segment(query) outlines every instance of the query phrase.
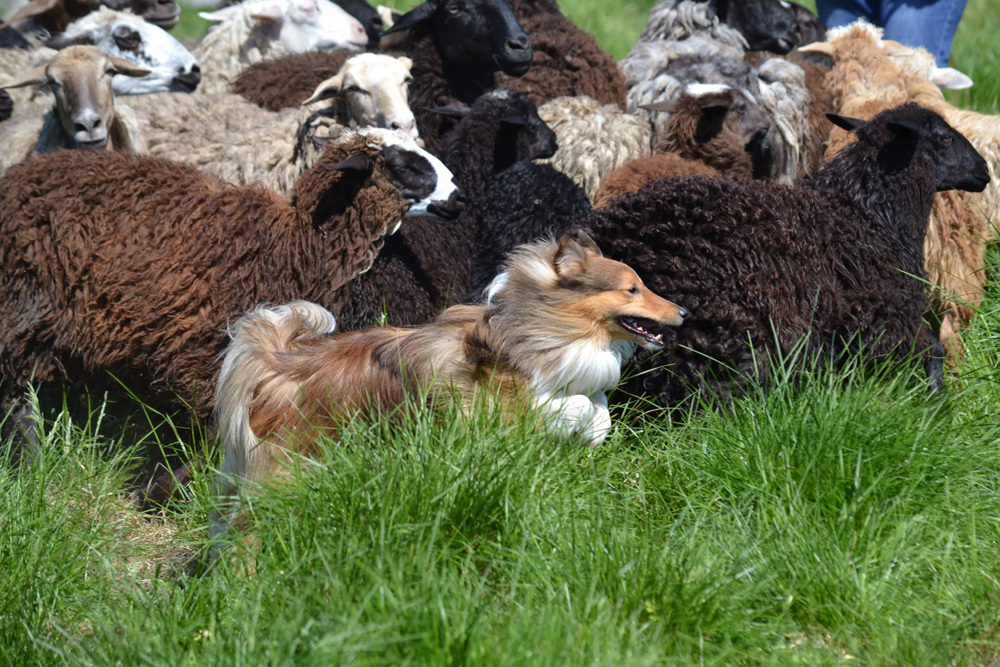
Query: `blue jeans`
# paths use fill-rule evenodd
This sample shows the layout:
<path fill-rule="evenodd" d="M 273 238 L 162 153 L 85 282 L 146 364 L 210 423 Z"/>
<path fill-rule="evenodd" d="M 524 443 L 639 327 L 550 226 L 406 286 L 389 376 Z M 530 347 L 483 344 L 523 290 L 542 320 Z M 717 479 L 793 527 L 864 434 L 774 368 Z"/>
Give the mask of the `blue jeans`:
<path fill-rule="evenodd" d="M 885 38 L 914 46 L 923 46 L 935 56 L 938 66 L 944 67 L 948 65 L 952 41 L 966 4 L 967 0 L 816 0 L 818 17 L 830 28 L 845 25 L 859 18 L 864 18 L 872 23 L 883 27 Z"/>

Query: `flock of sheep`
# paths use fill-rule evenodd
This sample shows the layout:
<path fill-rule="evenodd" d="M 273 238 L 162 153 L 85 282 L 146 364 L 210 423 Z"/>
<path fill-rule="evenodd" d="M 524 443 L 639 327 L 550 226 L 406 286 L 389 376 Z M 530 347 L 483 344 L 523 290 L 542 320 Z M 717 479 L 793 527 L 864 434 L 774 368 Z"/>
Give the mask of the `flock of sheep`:
<path fill-rule="evenodd" d="M 336 314 L 341 329 L 425 323 L 449 304 L 478 299 L 509 251 L 522 243 L 575 228 L 587 228 L 607 256 L 630 264 L 652 290 L 692 311 L 684 326 L 667 332 L 666 349 L 655 358 L 641 357 L 631 388 L 674 406 L 705 390 L 724 395 L 767 379 L 767 357 L 801 344 L 827 357 L 862 349 L 873 358 L 916 354 L 926 362 L 932 386 L 941 386 L 944 354 L 961 355 L 960 333 L 983 294 L 985 245 L 996 236 L 1000 121 L 949 105 L 939 88 L 972 85 L 959 71 L 937 67 L 929 52 L 890 41 L 863 22 L 828 32 L 808 11 L 780 0 L 663 0 L 652 9 L 646 29 L 628 56 L 618 63 L 548 0 L 428 0 L 402 15 L 352 0 L 250 0 L 204 14 L 215 23 L 192 54 L 156 24 L 172 26 L 171 2 L 131 0 L 103 9 L 78 0 L 31 0 L 0 33 L 0 405 L 31 440 L 33 418 L 23 397 L 32 384 L 63 382 L 102 385 L 111 375 L 151 405 L 209 416 L 227 324 L 260 302 L 315 301 Z"/>

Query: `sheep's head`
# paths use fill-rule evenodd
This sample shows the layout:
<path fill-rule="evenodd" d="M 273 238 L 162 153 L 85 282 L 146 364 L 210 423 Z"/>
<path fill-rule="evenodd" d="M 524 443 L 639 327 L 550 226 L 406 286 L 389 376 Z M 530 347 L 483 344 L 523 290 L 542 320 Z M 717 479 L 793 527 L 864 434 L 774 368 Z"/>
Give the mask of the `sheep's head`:
<path fill-rule="evenodd" d="M 446 153 L 462 152 L 461 146 L 471 141 L 482 142 L 492 141 L 492 146 L 483 146 L 493 150 L 493 170 L 496 174 L 517 162 L 549 158 L 553 156 L 558 148 L 555 133 L 539 116 L 537 106 L 524 94 L 504 89 L 499 89 L 480 96 L 470 107 L 439 107 L 432 111 L 462 119 L 448 137 Z"/>
<path fill-rule="evenodd" d="M 378 49 L 381 34 L 383 30 L 383 19 L 378 11 L 364 0 L 336 0 L 336 4 L 358 20 L 365 29 L 368 37 L 367 47 L 370 52 Z"/>
<path fill-rule="evenodd" d="M 344 101 L 349 122 L 354 128 L 377 127 L 402 131 L 415 139 L 418 134 L 415 118 L 407 102 L 407 88 L 411 78 L 412 61 L 405 57 L 396 58 L 380 54 L 366 53 L 349 58 L 337 74 L 319 85 L 303 106 L 333 97 L 341 97 Z"/>
<path fill-rule="evenodd" d="M 55 110 L 69 145 L 78 148 L 103 148 L 107 145 L 109 128 L 114 121 L 114 101 L 111 83 L 112 77 L 117 74 L 139 77 L 146 76 L 149 72 L 128 61 L 105 54 L 94 46 L 73 46 L 58 52 L 51 61 L 25 73 L 3 87 L 7 88 L 32 85 L 47 85 L 56 97 Z"/>
<path fill-rule="evenodd" d="M 204 19 L 215 22 L 226 22 L 237 19 L 243 12 L 260 23 L 272 26 L 277 34 L 277 39 L 290 53 L 300 53 L 312 50 L 332 50 L 337 49 L 362 50 L 368 42 L 368 36 L 360 22 L 341 8 L 328 0 L 255 0 L 250 3 L 237 4 L 211 12 L 205 12 L 198 14 Z"/>
<path fill-rule="evenodd" d="M 775 167 L 773 139 L 774 127 L 771 117 L 748 91 L 734 89 L 724 84 L 689 84 L 678 99 L 644 106 L 646 110 L 670 113 L 666 131 L 660 142 L 658 150 L 674 152 L 686 158 L 699 160 L 728 175 L 740 175 L 756 178 L 767 178 L 773 176 Z"/>
<path fill-rule="evenodd" d="M 139 77 L 117 75 L 112 79 L 112 86 L 115 94 L 124 95 L 173 91 L 178 92 L 192 92 L 201 80 L 199 62 L 184 46 L 164 30 L 132 14 L 102 8 L 68 25 L 64 33 L 55 35 L 46 42 L 46 46 L 57 50 L 76 45 L 95 45 L 106 54 L 127 60 L 151 71 L 147 76 Z"/>
<path fill-rule="evenodd" d="M 799 43 L 800 37 L 799 21 L 791 4 L 782 0 L 709 0 L 715 6 L 717 15 L 721 21 L 740 31 L 746 39 L 750 49 L 771 51 L 782 54 L 787 53 Z"/>
<path fill-rule="evenodd" d="M 427 0 L 398 19 L 386 35 L 427 25 L 434 36 L 435 43 L 447 69 L 479 75 L 499 71 L 512 76 L 522 76 L 530 68 L 533 58 L 531 43 L 506 0 Z"/>
<path fill-rule="evenodd" d="M 933 171 L 935 188 L 938 192 L 954 189 L 975 192 L 982 192 L 990 180 L 987 163 L 964 136 L 945 122 L 938 114 L 912 103 L 908 103 L 883 112 L 868 122 L 827 113 L 831 122 L 857 135 L 859 144 L 866 144 L 876 148 L 879 167 L 890 173 L 908 168 L 915 162 L 926 162 Z"/>
<path fill-rule="evenodd" d="M 28 0 L 30 1 L 9 17 L 0 27 L 6 27 L 18 20 L 34 19 L 51 32 L 61 32 L 66 29 L 70 22 L 96 11 L 102 6 L 106 6 L 113 10 L 128 11 L 166 30 L 173 28 L 179 20 L 180 8 L 174 0 Z"/>

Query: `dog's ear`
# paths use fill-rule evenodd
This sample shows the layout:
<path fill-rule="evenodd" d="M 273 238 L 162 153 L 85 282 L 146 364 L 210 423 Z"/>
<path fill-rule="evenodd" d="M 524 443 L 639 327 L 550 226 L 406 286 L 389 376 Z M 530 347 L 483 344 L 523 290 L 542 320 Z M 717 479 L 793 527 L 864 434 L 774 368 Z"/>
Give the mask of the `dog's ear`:
<path fill-rule="evenodd" d="M 574 282 L 580 280 L 586 271 L 590 259 L 595 254 L 569 235 L 564 235 L 559 239 L 557 248 L 553 261 L 555 271 L 561 281 Z"/>
<path fill-rule="evenodd" d="M 601 251 L 591 236 L 583 229 L 576 229 L 567 232 L 566 236 L 570 237 L 583 247 L 591 256 L 604 257 Z"/>

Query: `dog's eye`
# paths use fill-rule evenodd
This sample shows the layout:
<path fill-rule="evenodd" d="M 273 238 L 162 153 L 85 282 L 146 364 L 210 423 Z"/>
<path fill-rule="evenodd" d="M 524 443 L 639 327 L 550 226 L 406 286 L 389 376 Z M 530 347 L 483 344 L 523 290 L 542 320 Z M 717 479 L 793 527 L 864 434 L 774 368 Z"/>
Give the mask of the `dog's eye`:
<path fill-rule="evenodd" d="M 626 291 L 630 294 L 634 296 L 638 296 L 641 292 L 640 288 L 637 286 L 633 286 Z"/>

